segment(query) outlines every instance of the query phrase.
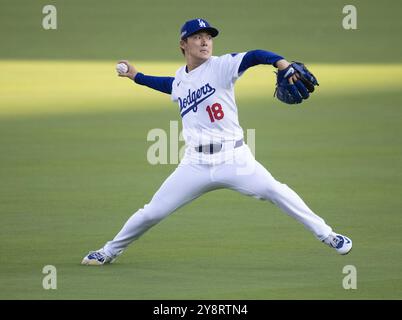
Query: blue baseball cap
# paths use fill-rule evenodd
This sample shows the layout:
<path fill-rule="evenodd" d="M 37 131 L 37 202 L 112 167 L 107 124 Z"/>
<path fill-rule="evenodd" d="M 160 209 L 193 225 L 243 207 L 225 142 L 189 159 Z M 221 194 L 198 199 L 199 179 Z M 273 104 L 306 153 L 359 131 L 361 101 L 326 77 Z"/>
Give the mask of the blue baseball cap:
<path fill-rule="evenodd" d="M 216 37 L 219 33 L 219 31 L 215 28 L 210 25 L 207 21 L 203 19 L 198 18 L 196 19 L 190 20 L 185 22 L 181 29 L 181 33 L 180 36 L 182 40 L 183 40 L 195 33 L 202 31 L 209 33 L 212 37 Z"/>

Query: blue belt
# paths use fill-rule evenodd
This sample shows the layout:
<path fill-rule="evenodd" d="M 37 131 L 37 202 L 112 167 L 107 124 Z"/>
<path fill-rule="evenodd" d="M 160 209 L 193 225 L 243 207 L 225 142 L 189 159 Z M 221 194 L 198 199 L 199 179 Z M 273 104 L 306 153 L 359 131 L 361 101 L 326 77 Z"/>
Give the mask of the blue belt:
<path fill-rule="evenodd" d="M 219 143 L 217 144 L 213 144 L 201 145 L 197 147 L 195 147 L 195 150 L 198 152 L 202 152 L 206 154 L 213 154 L 221 151 L 223 145 L 221 144 L 223 143 Z M 236 141 L 234 147 L 235 148 L 239 147 L 243 145 L 243 139 L 239 139 L 241 140 Z"/>

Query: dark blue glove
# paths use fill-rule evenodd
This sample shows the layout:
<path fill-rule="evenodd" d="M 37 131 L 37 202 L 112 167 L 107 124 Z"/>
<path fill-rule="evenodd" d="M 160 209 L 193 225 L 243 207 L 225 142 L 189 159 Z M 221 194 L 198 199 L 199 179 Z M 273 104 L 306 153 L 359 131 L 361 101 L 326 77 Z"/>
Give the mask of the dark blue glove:
<path fill-rule="evenodd" d="M 314 87 L 319 85 L 317 80 L 311 72 L 307 69 L 303 63 L 298 62 L 294 62 L 285 69 L 277 72 L 277 80 L 276 89 L 274 95 L 281 101 L 288 104 L 296 104 L 301 103 L 303 99 L 307 99 L 312 92 L 314 91 Z M 295 74 L 297 74 L 298 80 L 293 83 L 295 84 L 289 84 L 289 78 Z"/>

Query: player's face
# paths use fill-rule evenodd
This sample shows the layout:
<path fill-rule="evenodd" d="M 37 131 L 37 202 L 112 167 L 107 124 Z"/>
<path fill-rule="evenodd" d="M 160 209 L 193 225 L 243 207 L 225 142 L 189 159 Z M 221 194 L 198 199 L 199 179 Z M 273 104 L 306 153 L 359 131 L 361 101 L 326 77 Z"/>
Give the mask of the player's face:
<path fill-rule="evenodd" d="M 194 58 L 198 60 L 206 60 L 210 58 L 212 54 L 213 47 L 213 43 L 212 36 L 205 32 L 201 32 L 188 37 L 186 42 L 183 42 L 182 45 L 183 48 L 189 57 Z"/>

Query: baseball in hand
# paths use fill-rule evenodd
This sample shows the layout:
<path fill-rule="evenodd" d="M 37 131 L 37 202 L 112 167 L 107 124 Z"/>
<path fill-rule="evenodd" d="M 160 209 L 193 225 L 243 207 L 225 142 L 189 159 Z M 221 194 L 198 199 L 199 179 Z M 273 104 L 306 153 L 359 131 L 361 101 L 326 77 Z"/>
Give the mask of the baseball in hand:
<path fill-rule="evenodd" d="M 128 71 L 128 66 L 124 63 L 118 63 L 116 66 L 116 71 L 120 74 L 129 72 Z"/>

